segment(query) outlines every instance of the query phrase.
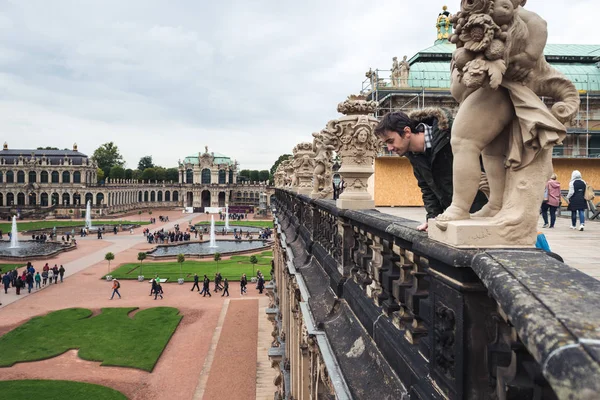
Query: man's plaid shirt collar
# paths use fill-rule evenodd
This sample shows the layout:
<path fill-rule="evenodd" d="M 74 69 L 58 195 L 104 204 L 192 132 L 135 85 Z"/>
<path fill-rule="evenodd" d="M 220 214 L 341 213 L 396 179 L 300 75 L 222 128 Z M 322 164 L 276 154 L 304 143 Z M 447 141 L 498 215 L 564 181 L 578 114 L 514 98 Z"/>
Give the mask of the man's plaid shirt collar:
<path fill-rule="evenodd" d="M 423 123 L 421 123 L 417 125 L 416 130 L 418 132 L 423 132 L 425 145 L 424 151 L 431 148 L 432 146 L 432 127 Z"/>

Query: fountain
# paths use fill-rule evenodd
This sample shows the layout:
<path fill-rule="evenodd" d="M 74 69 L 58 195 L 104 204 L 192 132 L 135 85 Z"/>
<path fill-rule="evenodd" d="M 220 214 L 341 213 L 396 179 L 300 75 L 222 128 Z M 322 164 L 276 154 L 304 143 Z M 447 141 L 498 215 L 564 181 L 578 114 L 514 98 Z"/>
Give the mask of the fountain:
<path fill-rule="evenodd" d="M 14 215 L 12 220 L 11 237 L 11 243 L 9 248 L 11 249 L 15 249 L 19 248 L 18 232 L 17 228 L 17 224 L 16 215 Z"/>
<path fill-rule="evenodd" d="M 214 217 L 215 216 L 211 215 L 210 238 L 210 248 L 214 248 L 218 247 L 216 244 L 215 226 Z"/>
<path fill-rule="evenodd" d="M 226 204 L 226 211 L 225 224 L 225 228 L 228 233 L 230 229 L 229 224 L 229 217 L 228 208 L 228 204 Z"/>
<path fill-rule="evenodd" d="M 85 224 L 85 228 L 89 231 L 91 231 L 92 227 L 91 212 L 91 202 L 89 199 L 87 202 L 86 211 Z"/>

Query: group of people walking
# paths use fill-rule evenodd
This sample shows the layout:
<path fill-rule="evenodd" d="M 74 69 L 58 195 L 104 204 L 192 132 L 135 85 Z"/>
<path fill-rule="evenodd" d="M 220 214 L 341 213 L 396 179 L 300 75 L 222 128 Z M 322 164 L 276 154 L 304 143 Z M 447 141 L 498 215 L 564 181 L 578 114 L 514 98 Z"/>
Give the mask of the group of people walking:
<path fill-rule="evenodd" d="M 10 287 L 15 288 L 15 292 L 18 296 L 24 288 L 27 288 L 29 294 L 34 288 L 38 290 L 48 285 L 57 284 L 59 279 L 62 284 L 65 272 L 65 268 L 61 264 L 59 268 L 56 264 L 51 268 L 47 262 L 42 269 L 42 272 L 36 270 L 32 263 L 29 261 L 23 270 L 19 275 L 18 269 L 14 269 L 5 273 L 2 277 L 1 280 L 4 287 L 5 294 L 7 294 Z"/>
<path fill-rule="evenodd" d="M 568 204 L 567 210 L 571 212 L 571 224 L 570 228 L 574 230 L 584 231 L 585 227 L 585 211 L 588 210 L 588 201 L 592 200 L 594 196 L 593 190 L 582 178 L 581 171 L 575 170 L 572 173 L 568 193 L 566 197 Z M 541 208 L 541 212 L 544 223 L 543 228 L 554 228 L 556 220 L 556 213 L 562 202 L 561 186 L 557 179 L 557 175 L 553 173 L 550 179 L 546 184 L 544 195 L 544 199 Z M 579 217 L 579 227 L 577 227 L 577 220 Z M 548 217 L 548 212 L 550 215 L 550 220 Z"/>

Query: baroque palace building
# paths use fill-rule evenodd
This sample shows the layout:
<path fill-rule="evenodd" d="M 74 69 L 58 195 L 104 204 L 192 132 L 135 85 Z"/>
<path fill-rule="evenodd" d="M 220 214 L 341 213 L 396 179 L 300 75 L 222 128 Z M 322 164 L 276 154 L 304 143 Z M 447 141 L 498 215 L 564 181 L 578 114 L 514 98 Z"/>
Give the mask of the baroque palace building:
<path fill-rule="evenodd" d="M 179 182 L 165 182 L 124 179 L 109 179 L 99 184 L 97 180 L 97 165 L 90 157 L 80 152 L 75 143 L 72 150 L 9 149 L 6 142 L 0 154 L 0 217 L 5 218 L 15 215 L 32 218 L 43 218 L 48 216 L 81 217 L 88 201 L 91 203 L 93 216 L 97 216 L 147 207 L 192 207 L 201 212 L 208 207 L 241 206 L 241 210 L 253 212 L 259 205 L 259 199 L 263 200 L 263 208 L 267 207 L 273 192 L 266 182 L 238 182 L 236 162 L 225 156 L 207 152 L 186 158 L 179 166 L 180 174 Z"/>
<path fill-rule="evenodd" d="M 556 44 L 547 44 L 544 52 L 546 59 L 552 66 L 570 79 L 579 90 L 581 103 L 578 115 L 568 125 L 567 136 L 563 144 L 554 148 L 553 159 L 554 169 L 564 189 L 570 180 L 571 172 L 576 169 L 580 170 L 585 180 L 595 188 L 600 187 L 600 45 Z M 458 105 L 450 93 L 450 64 L 455 45 L 448 40 L 452 33 L 452 27 L 449 20 L 450 14 L 445 8 L 436 18 L 437 36 L 433 46 L 425 48 L 403 62 L 393 61 L 391 69 L 371 69 L 366 73 L 367 79 L 363 82 L 362 93 L 368 95 L 368 99 L 380 102 L 375 116 L 380 117 L 389 112 L 398 111 L 409 112 L 416 109 L 432 107 L 442 107 L 457 111 Z M 369 185 L 377 206 L 422 206 L 422 197 L 408 159 L 382 151 L 374 162 L 375 173 Z M 553 103 L 553 99 L 541 98 L 550 107 Z M 402 177 L 403 185 L 394 184 Z"/>

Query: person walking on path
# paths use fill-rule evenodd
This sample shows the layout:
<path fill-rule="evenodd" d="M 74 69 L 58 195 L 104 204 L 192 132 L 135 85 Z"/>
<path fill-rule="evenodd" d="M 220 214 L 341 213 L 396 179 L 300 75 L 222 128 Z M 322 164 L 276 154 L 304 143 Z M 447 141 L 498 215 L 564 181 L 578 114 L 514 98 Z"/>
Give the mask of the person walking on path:
<path fill-rule="evenodd" d="M 5 294 L 7 294 L 7 291 L 11 283 L 11 276 L 10 272 L 7 272 L 2 278 L 2 282 L 4 286 Z"/>
<path fill-rule="evenodd" d="M 227 278 L 225 278 L 224 281 L 223 285 L 223 289 L 222 298 L 226 293 L 227 295 L 228 298 L 229 296 L 229 291 L 228 293 L 229 283 Z"/>
<path fill-rule="evenodd" d="M 263 275 L 261 274 L 258 278 L 258 282 L 257 289 L 259 290 L 259 294 L 262 294 L 264 289 L 264 285 L 265 281 Z"/>
<path fill-rule="evenodd" d="M 58 277 L 59 273 L 59 270 L 56 264 L 55 265 L 53 268 L 54 278 L 54 284 L 57 284 Z"/>
<path fill-rule="evenodd" d="M 163 292 L 161 284 L 155 280 L 155 295 L 154 300 L 157 300 L 157 297 L 160 296 L 162 300 L 163 298 Z"/>
<path fill-rule="evenodd" d="M 63 283 L 64 273 L 65 273 L 65 269 L 62 264 L 58 271 L 60 276 L 60 280 L 62 284 Z"/>
<path fill-rule="evenodd" d="M 54 273 L 53 269 L 51 269 L 49 270 L 48 271 L 49 285 L 51 285 L 54 278 Z"/>
<path fill-rule="evenodd" d="M 41 277 L 39 271 L 38 271 L 35 276 L 35 280 L 36 290 L 39 290 L 41 287 Z"/>
<path fill-rule="evenodd" d="M 544 222 L 544 228 L 554 228 L 555 223 L 556 219 L 556 211 L 560 205 L 561 192 L 560 183 L 556 180 L 557 176 L 554 172 L 546 185 L 544 201 L 542 204 L 542 215 Z M 550 211 L 550 224 L 548 224 L 548 211 Z"/>
<path fill-rule="evenodd" d="M 579 231 L 584 231 L 585 217 L 585 212 L 588 208 L 587 202 L 584 197 L 587 185 L 585 181 L 582 178 L 580 171 L 574 170 L 572 173 L 571 180 L 569 184 L 569 191 L 567 197 L 569 202 L 568 209 L 571 213 L 571 229 L 576 230 L 577 215 L 579 215 L 580 224 Z"/>
<path fill-rule="evenodd" d="M 206 276 L 208 275 L 204 275 L 203 286 L 203 297 L 205 297 L 208 293 L 209 297 L 212 297 L 209 286 L 210 284 L 210 279 Z"/>
<path fill-rule="evenodd" d="M 120 297 L 118 298 L 121 299 L 121 296 L 119 292 L 120 284 L 120 282 L 115 278 L 113 281 L 112 289 L 113 289 L 112 295 L 110 299 L 111 300 L 113 299 L 115 294 L 116 294 Z"/>
<path fill-rule="evenodd" d="M 241 295 L 245 294 L 247 290 L 246 288 L 247 284 L 247 279 L 246 274 L 243 274 L 240 280 L 240 285 Z"/>
<path fill-rule="evenodd" d="M 33 288 L 34 278 L 32 274 L 28 272 L 25 279 L 27 284 L 28 289 L 28 293 L 31 293 L 31 291 Z"/>
<path fill-rule="evenodd" d="M 197 288 L 197 291 L 200 291 L 199 286 L 199 278 L 197 274 L 194 274 L 194 284 L 191 290 L 192 291 L 195 289 L 193 288 Z"/>
<path fill-rule="evenodd" d="M 48 271 L 46 270 L 45 269 L 42 273 L 42 277 L 43 281 L 42 282 L 43 286 L 46 286 L 48 278 Z"/>

